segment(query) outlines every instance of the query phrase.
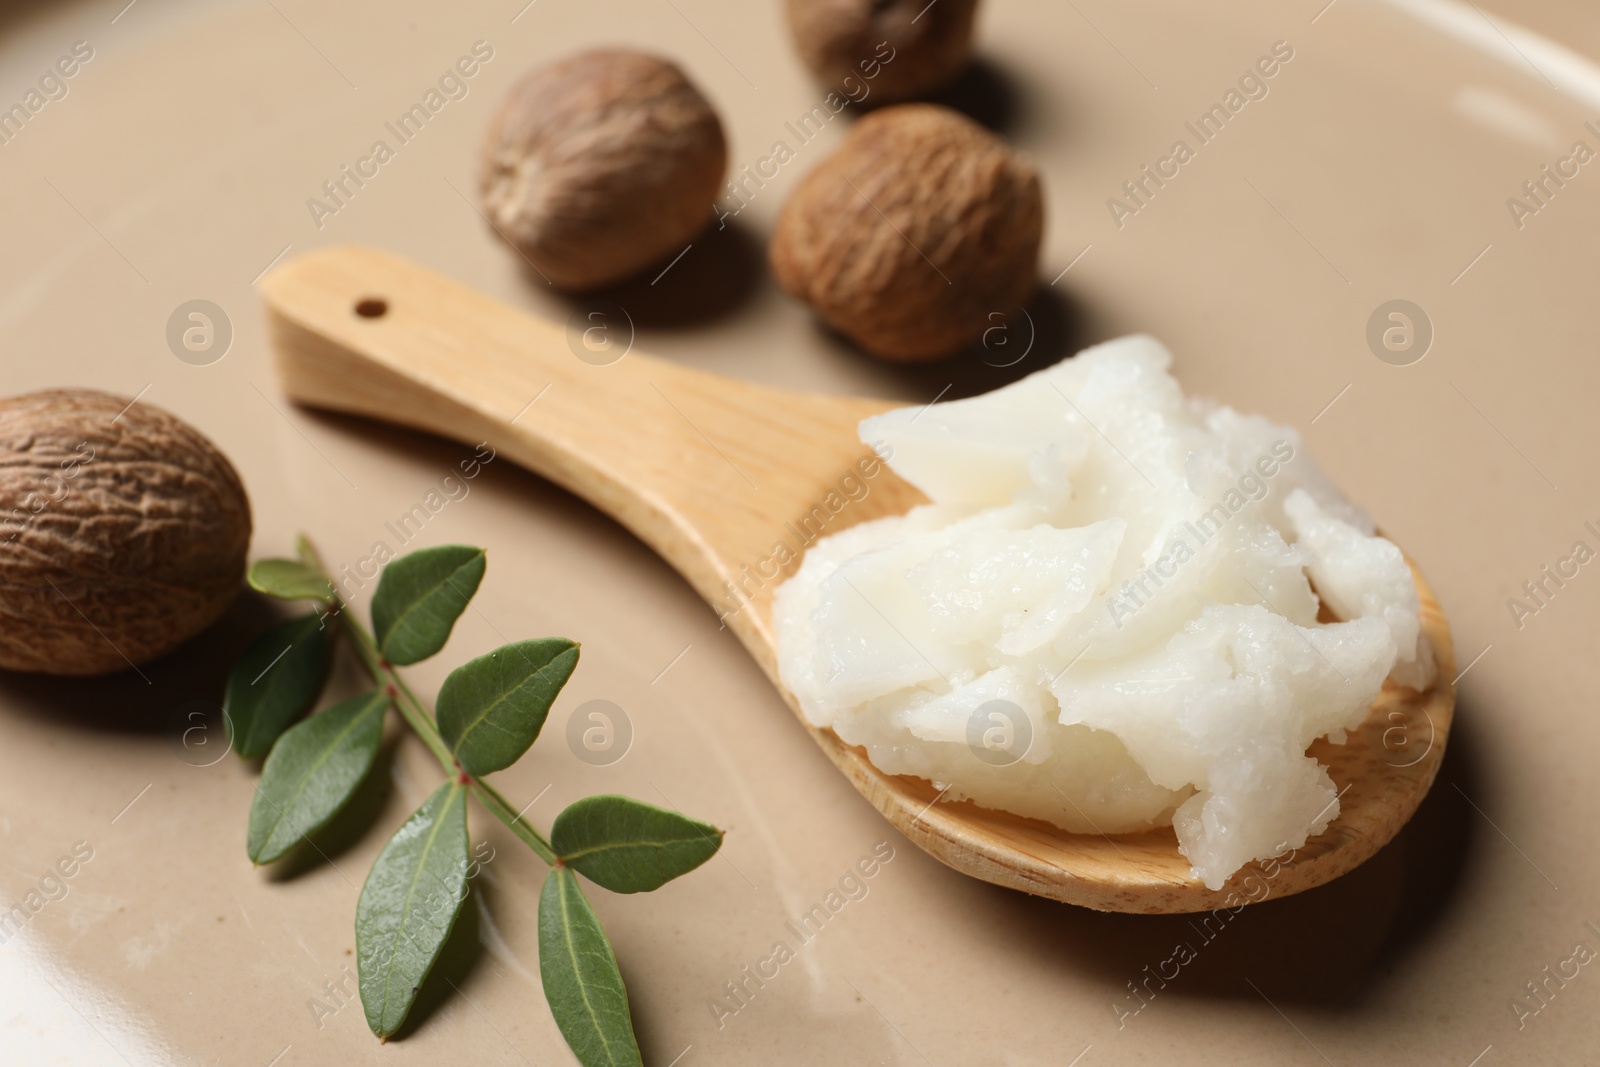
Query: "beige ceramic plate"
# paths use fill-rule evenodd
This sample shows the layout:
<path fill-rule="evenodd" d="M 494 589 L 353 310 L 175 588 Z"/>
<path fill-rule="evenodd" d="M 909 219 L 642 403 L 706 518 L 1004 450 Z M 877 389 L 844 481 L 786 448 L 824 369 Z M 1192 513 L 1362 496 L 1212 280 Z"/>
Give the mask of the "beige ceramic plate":
<path fill-rule="evenodd" d="M 782 197 L 842 131 L 805 145 L 726 230 L 708 232 L 667 275 L 609 295 L 632 314 L 641 350 L 724 375 L 793 388 L 917 403 L 984 390 L 1089 341 L 1145 329 L 1172 346 L 1185 387 L 1301 427 L 1318 458 L 1423 566 L 1454 627 L 1463 697 L 1436 785 L 1405 832 L 1335 883 L 1198 928 L 1182 917 L 1100 915 L 963 878 L 908 844 L 817 753 L 755 664 L 685 583 L 631 536 L 577 500 L 499 461 L 449 491 L 414 544 L 472 541 L 490 548 L 490 579 L 442 657 L 412 674 L 428 690 L 456 663 L 514 637 L 561 633 L 584 641 L 585 658 L 533 755 L 498 782 L 543 825 L 576 797 L 608 789 L 678 806 L 730 829 L 722 858 L 655 895 L 596 899 L 620 956 L 649 1063 L 1033 1063 L 1118 1063 L 1395 1062 L 1460 1064 L 1583 1062 L 1599 988 L 1586 967 L 1533 1014 L 1524 984 L 1560 968 L 1600 920 L 1591 821 L 1598 807 L 1594 581 L 1586 565 L 1515 620 L 1506 601 L 1597 536 L 1592 299 L 1600 178 L 1585 165 L 1517 227 L 1506 200 L 1568 156 L 1600 106 L 1578 62 L 1540 48 L 1483 5 L 1357 0 L 1304 4 L 985 0 L 980 70 L 965 95 L 1037 159 L 1047 179 L 1048 227 L 1029 355 L 906 370 L 866 362 L 818 331 L 760 270 L 760 246 Z M 330 558 L 355 569 L 471 450 L 295 408 L 277 391 L 253 280 L 278 258 L 332 243 L 384 247 L 556 323 L 574 314 L 487 236 L 471 204 L 475 144 L 496 97 L 526 65 L 585 44 L 621 40 L 678 56 L 724 114 L 736 167 L 755 163 L 818 98 L 791 54 L 776 4 L 720 5 L 709 0 L 351 5 L 121 2 L 7 8 L 0 16 L 0 104 L 10 105 L 80 39 L 95 55 L 0 153 L 0 328 L 7 392 L 74 383 L 140 394 L 196 423 L 235 459 L 255 501 L 258 554 L 282 553 L 305 528 Z M 19 903 L 80 840 L 95 853 L 0 949 L 0 1048 L 24 1064 L 564 1062 L 561 1041 L 540 1002 L 533 915 L 539 865 L 476 815 L 473 836 L 495 848 L 453 957 L 411 1037 L 380 1048 L 340 997 L 357 889 L 383 839 L 433 782 L 427 754 L 398 744 L 367 798 L 374 829 L 324 844 L 333 863 L 252 871 L 242 847 L 253 769 L 182 746 L 189 701 L 215 696 L 221 665 L 262 622 L 260 607 L 247 603 L 184 657 L 99 683 L 0 678 L 0 904 Z M 480 39 L 495 58 L 319 230 L 306 203 Z M 1105 202 L 1162 156 L 1279 40 L 1295 57 L 1119 229 Z M 220 306 L 233 326 L 227 353 L 207 366 L 179 360 L 165 338 L 174 310 L 197 298 Z M 1420 361 L 1380 360 L 1365 339 L 1373 312 L 1399 298 L 1423 308 L 1434 336 Z M 632 742 L 614 763 L 585 762 L 566 741 L 601 699 L 626 715 Z M 1541 0 L 1504 11 L 1600 52 L 1600 22 L 1577 5 Z M 786 924 L 826 900 L 843 901 L 819 937 L 802 943 Z M 750 979 L 780 941 L 795 957 L 761 985 Z M 846 876 L 878 847 L 894 856 L 868 881 Z"/>

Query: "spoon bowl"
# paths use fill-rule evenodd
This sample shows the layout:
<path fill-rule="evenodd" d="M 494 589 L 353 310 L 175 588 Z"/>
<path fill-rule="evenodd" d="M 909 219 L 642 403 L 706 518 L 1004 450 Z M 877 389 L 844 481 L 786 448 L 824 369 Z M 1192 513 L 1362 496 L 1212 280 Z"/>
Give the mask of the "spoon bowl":
<path fill-rule="evenodd" d="M 565 328 L 517 311 L 396 256 L 357 246 L 313 252 L 275 268 L 261 283 L 284 389 L 296 402 L 418 428 L 468 444 L 488 441 L 505 456 L 587 500 L 620 522 L 671 564 L 724 618 L 799 717 L 798 705 L 779 680 L 771 611 L 773 592 L 798 564 L 777 565 L 775 547 L 909 509 L 926 498 L 884 466 L 857 439 L 859 421 L 898 405 L 873 399 L 805 394 L 716 376 L 632 351 L 632 325 L 622 316 L 579 316 Z M 1325 831 L 1289 856 L 1246 866 L 1218 891 L 1194 878 L 1171 829 L 1117 836 L 1068 833 L 1049 824 L 960 802 L 950 802 L 927 780 L 884 774 L 831 731 L 800 723 L 852 784 L 913 843 L 956 870 L 996 884 L 1099 910 L 1139 913 L 1200 912 L 1300 892 L 1347 873 L 1389 842 L 1415 811 L 1438 772 L 1455 705 L 1449 628 L 1430 589 L 1413 565 L 1424 629 L 1437 655 L 1440 680 L 1424 694 L 1386 683 L 1363 726 L 1341 746 L 1318 740 L 1310 749 L 1340 789 L 1340 814 Z M 851 476 L 869 488 L 858 500 L 841 495 L 840 481 Z"/>

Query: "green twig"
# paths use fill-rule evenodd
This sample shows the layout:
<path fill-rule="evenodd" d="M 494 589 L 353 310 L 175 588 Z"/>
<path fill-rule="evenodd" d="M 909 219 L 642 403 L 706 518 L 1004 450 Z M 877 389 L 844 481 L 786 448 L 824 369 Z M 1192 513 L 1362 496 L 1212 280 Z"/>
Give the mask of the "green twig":
<path fill-rule="evenodd" d="M 440 734 L 431 714 L 402 677 L 381 655 L 374 639 L 344 601 L 335 599 L 328 612 L 339 621 L 375 683 L 390 693 L 395 706 L 407 723 L 432 752 L 446 772 L 466 781 L 485 809 L 501 821 L 548 864 L 555 865 L 560 860 L 543 835 L 522 820 L 510 803 L 490 785 L 465 773 Z M 326 578 L 326 571 L 308 539 L 302 537 L 299 546 L 302 558 Z"/>

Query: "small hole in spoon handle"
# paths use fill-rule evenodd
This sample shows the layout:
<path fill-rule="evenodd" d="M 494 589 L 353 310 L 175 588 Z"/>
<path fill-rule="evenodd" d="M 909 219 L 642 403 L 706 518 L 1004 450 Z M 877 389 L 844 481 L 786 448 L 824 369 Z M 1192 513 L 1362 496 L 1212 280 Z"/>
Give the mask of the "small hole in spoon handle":
<path fill-rule="evenodd" d="M 361 299 L 355 303 L 354 308 L 355 313 L 364 318 L 374 319 L 383 317 L 388 311 L 387 301 L 381 298 L 370 297 Z"/>

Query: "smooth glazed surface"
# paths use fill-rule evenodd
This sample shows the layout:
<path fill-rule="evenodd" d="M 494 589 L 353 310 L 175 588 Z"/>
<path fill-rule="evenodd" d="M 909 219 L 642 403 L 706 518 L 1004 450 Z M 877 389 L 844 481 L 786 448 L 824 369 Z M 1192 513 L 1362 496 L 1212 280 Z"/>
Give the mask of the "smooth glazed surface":
<path fill-rule="evenodd" d="M 1328 472 L 1421 564 L 1453 626 L 1461 697 L 1448 750 L 1429 798 L 1396 842 L 1329 886 L 1283 898 L 1263 871 L 1264 903 L 1211 919 L 1098 914 L 964 878 L 907 843 L 818 752 L 746 650 L 652 549 L 567 493 L 496 458 L 409 541 L 487 545 L 490 579 L 443 654 L 410 674 L 429 693 L 452 665 L 514 638 L 559 634 L 584 641 L 584 660 L 532 755 L 497 784 L 543 825 L 575 797 L 612 790 L 679 807 L 729 829 L 723 856 L 648 898 L 594 897 L 621 959 L 648 1063 L 1038 1064 L 1250 1063 L 1542 1064 L 1590 1059 L 1600 982 L 1586 965 L 1541 1005 L 1525 988 L 1600 940 L 1594 836 L 1598 585 L 1573 542 L 1600 549 L 1600 474 L 1593 462 L 1593 294 L 1600 183 L 1590 163 L 1519 221 L 1506 203 L 1581 140 L 1600 149 L 1600 78 L 1514 34 L 1501 15 L 1600 57 L 1600 17 L 1580 3 L 1447 5 L 1435 0 L 1196 4 L 992 1 L 978 15 L 979 74 L 968 93 L 1041 168 L 1049 206 L 1031 346 L 915 369 L 868 362 L 830 338 L 764 274 L 762 245 L 784 195 L 842 134 L 855 103 L 803 146 L 785 126 L 821 99 L 789 44 L 780 5 L 563 3 L 215 4 L 118 1 L 8 6 L 0 16 L 0 106 L 14 102 L 81 39 L 94 53 L 1 152 L 0 335 L 6 393 L 79 385 L 144 396 L 202 429 L 230 456 L 252 497 L 255 555 L 282 555 L 306 529 L 328 559 L 358 575 L 393 525 L 475 450 L 293 406 L 278 388 L 255 279 L 276 259 L 339 243 L 385 248 L 564 328 L 575 311 L 494 241 L 472 206 L 477 148 L 496 99 L 527 66 L 612 41 L 662 52 L 684 65 L 723 115 L 732 170 L 759 165 L 780 138 L 796 153 L 665 273 L 612 295 L 634 321 L 641 351 L 750 382 L 906 404 L 981 392 L 1082 344 L 1144 329 L 1182 352 L 1229 352 L 1176 367 L 1185 388 L 1299 427 Z M 50 899 L 0 949 L 0 1042 L 8 1059 L 39 1064 L 569 1062 L 539 994 L 534 917 L 540 864 L 476 812 L 471 834 L 496 849 L 462 929 L 475 934 L 413 1036 L 379 1047 L 355 1006 L 339 1007 L 361 875 L 433 780 L 429 754 L 407 740 L 380 761 L 373 828 L 295 870 L 252 870 L 243 848 L 254 768 L 183 747 L 188 702 L 218 693 L 222 667 L 265 618 L 244 600 L 209 637 L 138 676 L 79 682 L 0 676 L 0 904 Z M 224 309 L 233 329 L 226 357 L 202 367 L 173 355 L 166 328 L 179 305 L 202 298 Z M 1366 337 L 1375 310 L 1399 298 L 1424 308 L 1434 330 L 1427 356 L 1405 367 L 1376 357 Z M 609 766 L 582 761 L 565 738 L 588 701 L 607 700 L 629 716 L 631 747 Z M 495 55 L 403 145 L 385 130 L 481 39 Z M 1207 144 L 1185 131 L 1280 41 L 1295 53 Z M 788 929 L 880 846 L 893 857 L 806 943 Z M 1195 155 L 1118 225 L 1106 203 L 1183 137 Z M 385 137 L 396 150 L 373 178 L 315 218 L 306 203 Z M 784 940 L 796 958 L 739 1002 L 726 989 Z"/>

